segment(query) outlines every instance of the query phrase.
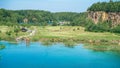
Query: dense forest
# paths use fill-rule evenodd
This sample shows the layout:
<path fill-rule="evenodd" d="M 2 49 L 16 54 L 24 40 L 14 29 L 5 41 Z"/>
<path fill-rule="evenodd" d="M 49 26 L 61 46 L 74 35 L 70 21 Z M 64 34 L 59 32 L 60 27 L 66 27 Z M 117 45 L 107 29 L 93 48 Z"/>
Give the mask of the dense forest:
<path fill-rule="evenodd" d="M 99 11 L 112 12 L 120 12 L 120 1 L 113 2 L 111 1 L 109 2 L 102 2 L 94 3 L 90 8 L 89 6 L 88 11 Z"/>
<path fill-rule="evenodd" d="M 81 26 L 85 27 L 87 31 L 102 32 L 107 32 L 105 31 L 111 32 L 115 32 L 120 33 L 120 27 L 119 25 L 113 28 L 111 28 L 111 22 L 109 21 L 110 22 L 105 21 L 104 23 L 99 22 L 98 24 L 94 24 L 94 22 L 92 20 L 88 19 L 88 15 L 87 12 L 80 13 L 72 12 L 61 12 L 53 13 L 48 11 L 40 10 L 10 10 L 2 9 L 1 7 L 0 12 L 0 25 L 4 25 L 13 26 L 13 24 L 16 25 L 27 25 L 25 26 L 30 25 L 43 26 L 50 25 L 54 26 L 61 25 L 76 26 Z M 100 3 L 100 2 L 93 4 L 92 6 L 88 8 L 88 11 L 98 11 L 113 12 L 120 12 L 120 3 L 119 1 L 115 2 L 111 2 L 113 1 L 109 2 L 104 2 Z"/>
<path fill-rule="evenodd" d="M 13 24 L 27 24 L 31 25 L 29 24 L 36 25 L 60 25 L 59 21 L 60 22 L 69 22 L 70 25 L 74 20 L 76 18 L 80 17 L 81 13 L 67 12 L 52 13 L 48 11 L 38 10 L 15 10 L 17 11 L 13 10 L 10 10 L 0 9 L 0 24 L 8 25 Z M 67 23 L 66 25 L 68 25 Z"/>
<path fill-rule="evenodd" d="M 17 11 L 10 10 L 0 9 L 0 24 L 8 25 L 13 24 L 23 24 L 21 23 L 26 24 L 24 23 L 28 24 L 32 24 L 37 25 L 35 24 L 45 25 L 47 22 L 52 20 L 53 18 L 53 17 L 50 12 L 46 11 L 32 10 L 15 10 Z"/>
<path fill-rule="evenodd" d="M 87 12 L 82 13 L 70 12 L 62 12 L 52 13 L 48 11 L 38 10 L 10 10 L 0 9 L 0 24 L 3 25 L 10 25 L 14 24 L 18 25 L 23 24 L 32 25 L 36 25 L 40 26 L 41 24 L 41 26 L 50 25 L 56 26 L 57 25 L 64 25 L 79 26 L 85 26 L 87 21 Z"/>

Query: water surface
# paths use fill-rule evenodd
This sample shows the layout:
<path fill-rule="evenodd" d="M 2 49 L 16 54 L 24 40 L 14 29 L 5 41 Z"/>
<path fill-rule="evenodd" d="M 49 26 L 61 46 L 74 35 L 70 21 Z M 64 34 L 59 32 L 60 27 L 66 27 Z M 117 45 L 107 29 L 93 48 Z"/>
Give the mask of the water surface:
<path fill-rule="evenodd" d="M 115 54 L 116 53 L 110 52 L 97 52 L 83 48 L 83 44 L 79 44 L 76 46 L 72 48 L 70 47 L 68 47 L 61 43 L 58 43 L 50 45 L 44 45 L 39 42 L 32 42 L 28 45 L 30 46 L 26 46 L 25 42 L 21 42 L 17 44 L 13 44 L 5 41 L 1 41 L 0 44 L 2 44 L 6 45 L 6 48 L 2 50 L 0 50 L 0 68 L 120 68 L 120 56 Z"/>

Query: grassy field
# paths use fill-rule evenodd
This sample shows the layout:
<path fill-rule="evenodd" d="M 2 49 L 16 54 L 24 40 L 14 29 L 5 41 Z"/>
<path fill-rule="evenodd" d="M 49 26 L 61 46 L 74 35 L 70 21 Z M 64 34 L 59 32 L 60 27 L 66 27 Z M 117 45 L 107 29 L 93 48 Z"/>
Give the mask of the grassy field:
<path fill-rule="evenodd" d="M 112 46 L 112 49 L 117 48 L 118 49 L 116 50 L 120 50 L 120 40 L 120 34 L 111 33 L 107 32 L 101 33 L 89 32 L 85 31 L 85 28 L 78 26 L 33 26 L 29 27 L 30 30 L 34 30 L 35 28 L 36 32 L 34 36 L 28 37 L 32 40 L 30 41 L 35 41 L 48 42 L 46 43 L 51 42 L 62 42 L 68 45 L 69 46 L 71 46 L 75 44 L 76 43 L 82 43 L 89 44 L 89 46 L 85 45 L 87 46 L 84 47 L 97 50 L 98 48 L 102 48 L 100 49 L 105 50 L 106 47 L 107 49 L 107 50 L 111 50 L 111 48 Z M 16 38 L 23 35 L 27 35 L 30 33 L 26 32 L 22 32 L 20 31 L 17 36 L 15 34 L 13 30 L 14 30 L 14 27 L 2 26 L 0 26 L 0 39 L 5 40 L 12 41 L 10 40 L 15 41 L 15 37 Z M 6 35 L 7 30 L 8 31 L 12 31 L 11 35 L 10 36 Z M 107 48 L 108 46 L 108 44 L 110 48 Z M 116 47 L 119 47 L 119 48 L 118 48 Z M 100 46 L 102 47 L 99 47 Z"/>
<path fill-rule="evenodd" d="M 116 34 L 107 32 L 103 33 L 99 33 L 91 32 L 84 31 L 84 28 L 79 26 L 47 26 L 45 27 L 34 27 L 37 29 L 37 33 L 36 33 L 35 37 L 40 38 L 50 38 L 48 39 L 53 38 L 62 38 L 60 39 L 64 38 L 62 39 L 74 40 L 72 41 L 77 40 L 75 41 L 79 40 L 80 42 L 80 40 L 84 42 L 85 41 L 86 41 L 90 42 L 91 40 L 91 42 L 96 41 L 100 42 L 99 41 L 105 42 L 103 41 L 114 41 L 112 40 L 117 41 L 119 41 L 120 40 L 120 36 Z"/>

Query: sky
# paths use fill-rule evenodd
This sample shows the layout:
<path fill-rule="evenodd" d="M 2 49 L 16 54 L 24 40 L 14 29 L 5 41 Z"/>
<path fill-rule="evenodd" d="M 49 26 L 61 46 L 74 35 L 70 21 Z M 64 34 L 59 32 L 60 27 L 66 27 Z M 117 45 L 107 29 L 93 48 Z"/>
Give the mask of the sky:
<path fill-rule="evenodd" d="M 110 1 L 108 0 L 0 0 L 0 8 L 2 8 L 12 10 L 30 10 L 28 9 L 35 10 L 44 10 L 54 12 L 85 12 L 89 6 L 90 7 L 93 3 L 105 1 Z"/>

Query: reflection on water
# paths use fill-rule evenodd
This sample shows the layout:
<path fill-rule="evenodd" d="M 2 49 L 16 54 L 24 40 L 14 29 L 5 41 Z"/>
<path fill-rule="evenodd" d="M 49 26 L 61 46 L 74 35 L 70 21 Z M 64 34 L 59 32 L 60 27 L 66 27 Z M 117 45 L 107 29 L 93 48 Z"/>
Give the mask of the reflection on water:
<path fill-rule="evenodd" d="M 24 42 L 26 43 L 26 47 L 29 47 L 30 46 L 30 42 Z"/>
<path fill-rule="evenodd" d="M 71 47 L 70 45 L 65 45 L 61 43 L 54 43 L 47 45 L 43 45 L 43 43 L 37 42 L 33 42 L 27 43 L 23 41 L 20 42 L 16 44 L 12 44 L 8 42 L 0 42 L 1 43 L 7 46 L 6 47 L 6 48 L 2 50 L 0 50 L 0 54 L 2 55 L 2 59 L 0 61 L 0 68 L 120 68 L 120 56 L 119 56 L 112 52 L 106 52 L 94 51 L 86 49 L 83 46 L 83 44 L 80 44 L 76 46 Z"/>
<path fill-rule="evenodd" d="M 55 43 L 53 43 L 48 41 L 46 42 L 42 42 L 42 45 L 49 47 L 47 46 L 53 46 L 51 45 Z"/>
<path fill-rule="evenodd" d="M 2 57 L 0 54 L 0 59 L 1 61 L 1 57 Z"/>
<path fill-rule="evenodd" d="M 73 48 L 77 45 L 65 45 L 65 47 L 72 48 Z"/>

